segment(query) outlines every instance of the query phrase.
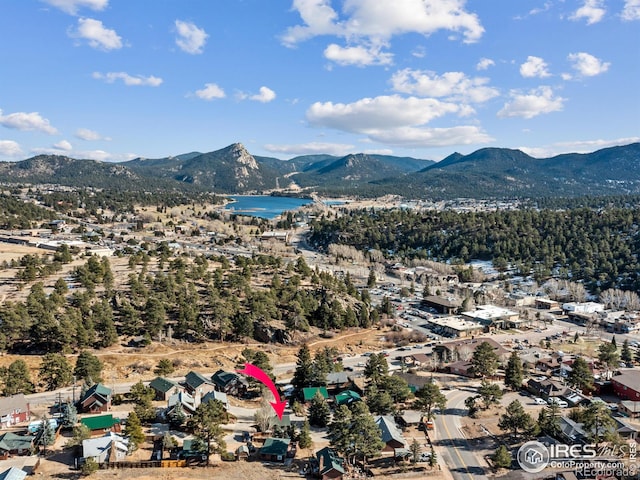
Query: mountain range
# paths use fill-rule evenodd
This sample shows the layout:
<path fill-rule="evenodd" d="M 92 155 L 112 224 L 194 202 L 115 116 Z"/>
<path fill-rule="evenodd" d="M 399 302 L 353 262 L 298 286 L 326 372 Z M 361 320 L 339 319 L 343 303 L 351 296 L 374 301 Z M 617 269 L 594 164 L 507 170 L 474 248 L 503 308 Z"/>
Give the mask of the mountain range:
<path fill-rule="evenodd" d="M 179 189 L 186 190 L 205 190 L 223 194 L 263 193 L 272 191 L 305 193 L 316 192 L 327 195 L 354 195 L 372 197 L 388 194 L 397 194 L 412 198 L 495 198 L 640 194 L 640 143 L 603 149 L 586 154 L 571 153 L 540 159 L 532 157 L 519 150 L 500 148 L 484 148 L 467 155 L 454 153 L 439 162 L 415 158 L 359 153 L 342 157 L 322 154 L 301 156 L 286 160 L 251 155 L 242 144 L 236 143 L 209 153 L 192 152 L 176 156 L 154 159 L 139 158 L 126 162 L 114 163 L 74 159 L 62 156 L 42 155 L 16 162 L 0 162 L 0 178 L 3 183 L 44 183 L 130 190 Z"/>

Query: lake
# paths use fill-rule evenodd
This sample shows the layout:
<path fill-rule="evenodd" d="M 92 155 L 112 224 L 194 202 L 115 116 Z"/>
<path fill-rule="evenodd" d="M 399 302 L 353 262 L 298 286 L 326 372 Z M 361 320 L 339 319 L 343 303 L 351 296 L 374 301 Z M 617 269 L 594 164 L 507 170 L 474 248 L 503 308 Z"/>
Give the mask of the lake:
<path fill-rule="evenodd" d="M 290 197 L 282 197 L 262 195 L 248 195 L 244 196 L 230 196 L 229 198 L 234 201 L 226 206 L 225 210 L 231 213 L 268 219 L 273 219 L 280 215 L 286 211 L 293 211 L 305 205 L 313 203 L 313 200 Z"/>

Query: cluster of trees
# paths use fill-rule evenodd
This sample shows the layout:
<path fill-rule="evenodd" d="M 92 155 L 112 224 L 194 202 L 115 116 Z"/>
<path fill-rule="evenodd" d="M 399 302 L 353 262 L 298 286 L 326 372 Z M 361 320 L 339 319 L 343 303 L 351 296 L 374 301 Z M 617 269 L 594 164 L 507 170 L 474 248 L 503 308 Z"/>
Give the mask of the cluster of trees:
<path fill-rule="evenodd" d="M 24 202 L 13 196 L 2 193 L 0 196 L 0 229 L 7 230 L 32 228 L 38 226 L 41 222 L 56 219 L 56 213 L 30 202 Z"/>
<path fill-rule="evenodd" d="M 27 394 L 33 393 L 38 385 L 43 389 L 49 391 L 54 390 L 71 385 L 74 381 L 83 382 L 84 386 L 88 387 L 101 380 L 101 375 L 103 364 L 95 355 L 87 351 L 82 351 L 78 356 L 73 367 L 66 356 L 58 353 L 49 353 L 43 356 L 38 370 L 37 383 L 31 377 L 31 370 L 23 359 L 14 360 L 8 367 L 0 367 L 0 385 L 2 385 L 2 396 L 10 396 L 20 393 Z"/>
<path fill-rule="evenodd" d="M 464 262 L 473 259 L 491 260 L 499 269 L 513 268 L 525 275 L 533 274 L 539 281 L 553 274 L 583 281 L 591 291 L 597 293 L 608 288 L 640 290 L 640 239 L 636 228 L 640 221 L 640 207 L 600 209 L 580 208 L 559 211 L 527 209 L 512 211 L 472 212 L 459 213 L 451 211 L 416 212 L 404 209 L 384 210 L 350 210 L 335 219 L 320 218 L 312 222 L 312 242 L 326 249 L 333 243 L 353 246 L 361 250 L 381 250 L 402 257 Z"/>
<path fill-rule="evenodd" d="M 259 255 L 250 258 L 240 256 L 230 260 L 223 256 L 216 257 L 173 255 L 164 242 L 154 246 L 148 245 L 130 256 L 128 283 L 115 286 L 109 259 L 89 256 L 86 263 L 74 269 L 73 277 L 84 288 L 76 289 L 69 296 L 66 282 L 61 277 L 55 284 L 53 292 L 46 294 L 42 283 L 33 284 L 25 302 L 8 302 L 0 306 L 0 349 L 13 351 L 68 352 L 90 347 L 103 348 L 115 344 L 120 336 L 147 335 L 149 340 L 165 335 L 187 340 L 201 341 L 207 339 L 234 340 L 253 338 L 260 341 L 287 341 L 291 335 L 316 327 L 325 331 L 350 327 L 368 327 L 378 321 L 383 311 L 371 307 L 368 292 L 358 292 L 349 276 L 338 278 L 326 272 L 312 271 L 302 257 L 286 265 L 278 257 Z M 286 330 L 275 331 L 271 326 L 275 321 L 286 324 Z M 65 262 L 69 251 L 57 253 Z M 30 262 L 21 272 L 29 268 Z"/>

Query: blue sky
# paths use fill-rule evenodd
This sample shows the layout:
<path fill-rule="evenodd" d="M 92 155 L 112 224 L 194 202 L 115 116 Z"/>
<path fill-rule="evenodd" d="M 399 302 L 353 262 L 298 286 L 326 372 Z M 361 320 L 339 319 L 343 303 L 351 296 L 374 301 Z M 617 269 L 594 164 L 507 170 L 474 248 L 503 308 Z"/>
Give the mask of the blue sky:
<path fill-rule="evenodd" d="M 586 152 L 640 140 L 640 0 L 59 0 L 0 0 L 0 160 L 21 160 L 44 152 L 108 161 L 122 161 L 137 157 L 157 158 L 194 151 L 209 152 L 239 141 L 253 154 L 285 159 L 304 154 L 370 152 L 439 160 L 453 152 L 469 153 L 486 146 L 519 148 L 538 158 L 566 152 Z"/>

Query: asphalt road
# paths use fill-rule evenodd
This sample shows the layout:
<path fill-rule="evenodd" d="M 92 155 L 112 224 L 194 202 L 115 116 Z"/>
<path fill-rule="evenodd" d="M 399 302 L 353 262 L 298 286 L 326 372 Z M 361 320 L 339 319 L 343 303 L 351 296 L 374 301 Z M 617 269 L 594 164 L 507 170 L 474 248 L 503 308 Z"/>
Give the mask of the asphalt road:
<path fill-rule="evenodd" d="M 476 455 L 461 431 L 461 417 L 467 414 L 464 402 L 467 397 L 473 395 L 472 392 L 457 390 L 446 391 L 447 401 L 446 411 L 435 416 L 434 444 L 440 447 L 439 450 L 443 458 L 441 463 L 447 466 L 455 480 L 488 480 L 483 467 L 483 463 Z"/>

